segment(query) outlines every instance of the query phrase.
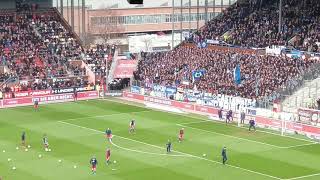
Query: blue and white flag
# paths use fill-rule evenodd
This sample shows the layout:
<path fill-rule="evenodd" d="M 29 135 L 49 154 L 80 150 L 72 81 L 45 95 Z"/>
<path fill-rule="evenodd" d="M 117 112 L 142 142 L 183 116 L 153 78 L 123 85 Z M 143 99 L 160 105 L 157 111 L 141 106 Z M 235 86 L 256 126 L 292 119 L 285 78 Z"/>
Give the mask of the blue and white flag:
<path fill-rule="evenodd" d="M 206 41 L 201 41 L 203 42 L 198 42 L 197 47 L 200 48 L 206 48 L 207 46 L 207 45 Z"/>
<path fill-rule="evenodd" d="M 196 70 L 192 71 L 192 77 L 193 81 L 198 80 L 203 76 L 204 76 L 206 72 L 207 71 L 203 69 L 201 70 Z"/>
<path fill-rule="evenodd" d="M 234 70 L 234 80 L 237 85 L 241 84 L 241 74 L 240 65 L 239 64 L 237 65 L 236 66 Z"/>
<path fill-rule="evenodd" d="M 292 50 L 291 53 L 290 53 L 292 58 L 301 58 L 302 56 L 302 52 L 297 50 Z"/>

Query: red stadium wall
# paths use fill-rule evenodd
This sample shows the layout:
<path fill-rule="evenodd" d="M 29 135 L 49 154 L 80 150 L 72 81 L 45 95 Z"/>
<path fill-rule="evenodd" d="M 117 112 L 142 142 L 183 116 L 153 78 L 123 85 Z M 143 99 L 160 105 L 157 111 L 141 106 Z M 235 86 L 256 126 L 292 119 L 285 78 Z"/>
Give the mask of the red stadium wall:
<path fill-rule="evenodd" d="M 0 108 L 4 108 L 22 106 L 33 105 L 34 101 L 36 101 L 36 100 L 41 104 L 64 102 L 73 101 L 74 99 L 74 94 L 72 93 L 54 94 L 52 93 L 44 95 L 38 94 L 36 93 L 37 95 L 28 96 L 19 98 L 13 98 L 5 99 L 0 101 Z M 82 100 L 95 99 L 99 97 L 99 95 L 98 91 L 86 91 L 84 92 L 78 92 L 77 95 L 77 100 Z"/>

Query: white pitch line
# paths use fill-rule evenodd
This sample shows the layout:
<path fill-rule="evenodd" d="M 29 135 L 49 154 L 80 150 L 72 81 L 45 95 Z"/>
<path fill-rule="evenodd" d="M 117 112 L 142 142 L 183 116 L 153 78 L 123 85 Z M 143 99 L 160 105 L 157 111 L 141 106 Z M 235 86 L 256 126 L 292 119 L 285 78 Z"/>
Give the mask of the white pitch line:
<path fill-rule="evenodd" d="M 222 122 L 211 120 L 206 119 L 201 117 L 190 116 L 183 114 L 171 112 L 165 111 L 166 112 L 173 114 L 190 118 L 202 120 L 198 122 L 192 122 L 192 124 L 195 123 L 202 123 L 206 122 L 219 123 L 224 123 Z M 299 140 L 307 142 L 316 142 L 314 141 L 290 136 L 284 135 L 283 136 L 279 134 L 267 131 L 261 130 L 255 130 L 258 132 L 267 133 L 265 134 L 270 134 L 282 137 L 285 137 L 297 140 Z M 158 110 L 150 108 L 140 105 L 132 104 L 133 103 L 122 102 L 127 100 L 120 99 L 120 101 L 113 100 L 107 99 L 100 99 L 106 101 L 115 102 L 132 106 L 141 107 L 155 111 L 158 111 L 163 112 L 160 110 Z M 239 127 L 236 125 L 230 124 L 231 126 L 239 128 L 246 129 L 245 127 Z M 185 123 L 181 123 L 179 124 L 183 124 Z"/>
<path fill-rule="evenodd" d="M 204 130 L 205 129 L 196 128 L 188 126 L 186 126 L 181 124 L 177 124 L 175 125 L 179 126 L 192 129 L 205 132 L 209 133 L 216 134 L 232 138 L 241 140 L 255 143 L 269 146 L 279 148 L 283 148 L 285 147 L 270 144 L 266 143 L 253 140 L 242 138 L 238 137 L 225 134 L 212 131 Z"/>
<path fill-rule="evenodd" d="M 90 116 L 75 118 L 60 120 L 63 121 L 72 121 L 81 119 L 96 118 L 109 117 L 117 115 L 132 114 L 144 113 L 145 112 L 149 112 L 152 110 L 146 110 L 142 111 L 137 111 L 124 113 L 120 113 L 108 114 L 104 115 Z"/>
<path fill-rule="evenodd" d="M 256 174 L 263 176 L 268 177 L 273 179 L 282 180 L 282 178 L 277 177 L 266 174 L 251 170 L 247 169 L 232 165 L 227 164 L 224 166 L 227 166 L 233 168 L 242 170 L 248 172 Z M 222 164 L 221 162 L 204 158 L 199 156 L 197 156 L 190 154 L 178 151 L 173 151 L 184 155 L 198 159 L 203 160 L 217 164 Z M 62 121 L 56 121 L 58 122 L 72 126 L 74 126 L 80 128 L 85 129 L 96 132 L 103 133 L 105 132 L 94 129 L 82 126 L 81 126 L 74 124 Z M 143 142 L 128 138 L 119 136 L 116 136 L 120 138 L 121 138 L 135 142 L 136 142 L 158 148 L 165 149 L 165 148 L 158 146 L 150 144 Z"/>
<path fill-rule="evenodd" d="M 302 176 L 292 178 L 284 179 L 287 180 L 293 180 L 305 178 L 311 177 L 318 176 L 320 175 L 320 173 L 315 173 L 317 174 L 313 174 Z"/>
<path fill-rule="evenodd" d="M 256 131 L 258 132 L 267 133 L 265 134 L 270 134 L 283 137 L 289 138 L 297 140 L 299 140 L 312 143 L 317 144 L 317 142 L 310 140 L 298 138 L 290 136 L 283 135 L 283 136 L 279 134 L 267 131 L 257 129 Z M 201 121 L 193 122 L 183 123 L 179 123 L 183 125 L 193 124 L 197 124 L 209 122 L 214 123 L 223 123 L 225 122 L 221 122 L 212 120 L 207 120 L 200 118 L 194 118 L 197 119 L 201 119 Z M 249 129 L 245 127 L 240 127 L 236 125 L 232 124 L 229 124 L 227 125 L 232 126 L 238 128 L 245 129 Z"/>
<path fill-rule="evenodd" d="M 85 129 L 96 132 L 100 134 L 104 132 L 98 130 L 86 127 L 77 125 L 75 124 L 70 123 L 63 121 L 57 121 L 57 122 L 72 126 L 80 128 Z"/>
<path fill-rule="evenodd" d="M 192 122 L 182 123 L 179 124 L 183 125 L 196 124 L 205 123 L 214 121 L 212 120 L 203 120 L 201 121 Z"/>
<path fill-rule="evenodd" d="M 160 156 L 166 156 L 181 157 L 191 157 L 193 156 L 180 155 L 176 154 L 160 153 L 155 153 L 143 151 L 132 149 L 123 147 L 116 144 L 112 141 L 110 143 L 114 146 L 120 149 L 122 149 L 128 151 L 135 152 L 143 154 L 155 155 Z M 114 136 L 112 137 L 116 137 L 118 136 Z"/>
<path fill-rule="evenodd" d="M 307 146 L 319 144 L 315 142 L 313 143 L 309 143 L 305 144 L 295 145 L 283 147 L 284 149 L 288 149 L 293 148 Z"/>
<path fill-rule="evenodd" d="M 251 142 L 257 143 L 270 146 L 282 149 L 288 149 L 298 147 L 313 145 L 317 144 L 319 144 L 315 142 L 311 143 L 303 144 L 288 146 L 279 146 L 275 145 L 262 142 L 248 139 L 244 138 L 236 137 L 238 136 L 233 136 L 225 134 L 212 131 L 202 129 L 198 128 L 196 128 L 184 125 L 185 124 L 175 124 L 179 126 L 188 128 L 202 131 L 215 134 L 222 135 L 224 136 L 233 138 L 246 141 Z"/>

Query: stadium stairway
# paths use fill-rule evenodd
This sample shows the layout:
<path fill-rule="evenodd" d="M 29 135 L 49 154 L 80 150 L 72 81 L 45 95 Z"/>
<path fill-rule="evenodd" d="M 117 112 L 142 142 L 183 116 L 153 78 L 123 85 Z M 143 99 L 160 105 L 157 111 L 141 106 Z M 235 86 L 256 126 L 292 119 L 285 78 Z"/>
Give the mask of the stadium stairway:
<path fill-rule="evenodd" d="M 111 82 L 113 80 L 114 74 L 115 69 L 118 63 L 118 58 L 119 60 L 118 55 L 118 50 L 116 50 L 114 55 L 112 61 L 110 69 L 108 73 L 108 82 Z"/>

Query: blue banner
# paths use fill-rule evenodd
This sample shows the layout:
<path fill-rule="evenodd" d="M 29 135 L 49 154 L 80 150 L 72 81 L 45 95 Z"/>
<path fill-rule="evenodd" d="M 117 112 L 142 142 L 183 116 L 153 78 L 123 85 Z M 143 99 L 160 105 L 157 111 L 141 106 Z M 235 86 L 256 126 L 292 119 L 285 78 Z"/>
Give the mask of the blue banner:
<path fill-rule="evenodd" d="M 177 89 L 178 88 L 174 87 L 167 86 L 165 91 L 167 95 L 172 95 L 176 94 L 177 90 Z"/>
<path fill-rule="evenodd" d="M 302 55 L 301 51 L 296 50 L 292 50 L 291 53 L 290 53 L 292 58 L 301 58 L 302 56 Z"/>
<path fill-rule="evenodd" d="M 153 91 L 162 92 L 164 93 L 166 91 L 166 87 L 159 85 L 154 85 L 153 87 Z"/>
<path fill-rule="evenodd" d="M 237 85 L 241 84 L 241 74 L 240 65 L 239 64 L 235 67 L 234 72 L 234 80 Z"/>
<path fill-rule="evenodd" d="M 207 71 L 203 69 L 201 70 L 196 70 L 192 71 L 192 76 L 193 80 L 198 80 L 203 76 L 204 76 L 206 72 Z"/>
<path fill-rule="evenodd" d="M 134 93 L 138 93 L 139 95 L 141 88 L 138 86 L 132 86 L 131 88 L 131 92 Z"/>
<path fill-rule="evenodd" d="M 199 42 L 197 45 L 198 48 L 206 48 L 207 46 L 207 42 L 205 41 L 201 41 L 203 42 Z"/>

